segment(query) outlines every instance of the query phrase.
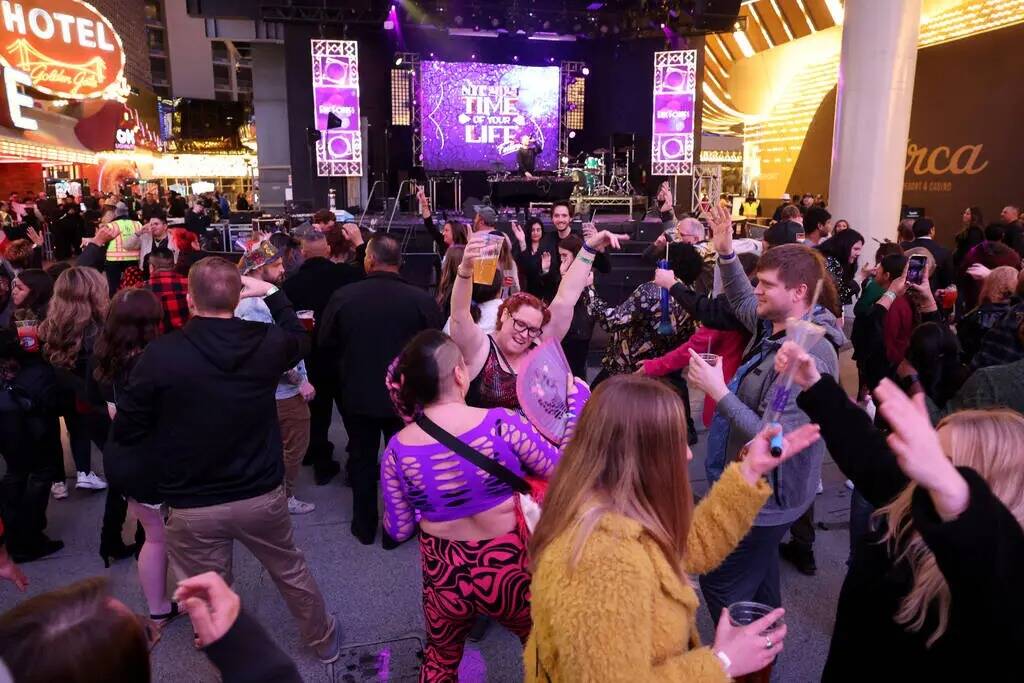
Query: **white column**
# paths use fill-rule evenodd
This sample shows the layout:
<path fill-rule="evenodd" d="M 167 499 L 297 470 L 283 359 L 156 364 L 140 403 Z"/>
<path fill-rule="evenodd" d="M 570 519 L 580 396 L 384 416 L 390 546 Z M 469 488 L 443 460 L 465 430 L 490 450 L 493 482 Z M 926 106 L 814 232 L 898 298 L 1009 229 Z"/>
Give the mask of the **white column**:
<path fill-rule="evenodd" d="M 875 244 L 872 239 L 895 239 L 900 210 L 913 94 L 922 0 L 847 0 L 845 5 L 829 191 L 829 208 L 834 220 L 844 218 L 868 240 L 864 251 L 871 257 Z"/>

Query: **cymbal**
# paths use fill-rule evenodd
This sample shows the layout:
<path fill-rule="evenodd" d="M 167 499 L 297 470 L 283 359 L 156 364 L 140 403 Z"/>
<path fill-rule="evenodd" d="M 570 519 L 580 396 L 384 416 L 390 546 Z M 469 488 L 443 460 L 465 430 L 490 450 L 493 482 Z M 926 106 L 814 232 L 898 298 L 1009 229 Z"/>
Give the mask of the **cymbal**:
<path fill-rule="evenodd" d="M 598 148 L 593 151 L 593 155 L 594 154 L 602 155 L 607 154 L 611 151 L 605 148 Z"/>

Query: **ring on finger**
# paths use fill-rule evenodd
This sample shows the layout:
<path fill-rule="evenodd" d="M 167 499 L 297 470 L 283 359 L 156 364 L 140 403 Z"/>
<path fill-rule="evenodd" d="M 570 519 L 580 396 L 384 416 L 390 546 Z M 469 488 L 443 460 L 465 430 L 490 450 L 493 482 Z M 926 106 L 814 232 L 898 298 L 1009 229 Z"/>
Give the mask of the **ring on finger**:
<path fill-rule="evenodd" d="M 772 641 L 770 636 L 766 636 L 765 645 L 765 649 L 768 650 L 772 649 L 773 645 Z"/>

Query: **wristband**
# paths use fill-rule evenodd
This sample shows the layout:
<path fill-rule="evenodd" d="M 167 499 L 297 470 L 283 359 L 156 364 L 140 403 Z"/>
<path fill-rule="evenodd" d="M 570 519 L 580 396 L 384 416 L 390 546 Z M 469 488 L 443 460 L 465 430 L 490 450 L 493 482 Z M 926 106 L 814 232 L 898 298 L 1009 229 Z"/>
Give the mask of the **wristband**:
<path fill-rule="evenodd" d="M 727 254 L 719 254 L 719 261 L 725 261 L 730 260 L 736 257 L 735 252 L 731 252 Z"/>
<path fill-rule="evenodd" d="M 883 293 L 882 297 L 889 298 L 891 302 L 896 300 L 897 296 L 895 292 L 889 291 L 885 291 L 887 292 Z"/>
<path fill-rule="evenodd" d="M 592 255 L 596 255 L 600 252 L 584 242 L 582 249 Z"/>
<path fill-rule="evenodd" d="M 594 263 L 594 259 L 593 258 L 589 258 L 585 256 L 577 256 L 577 259 L 588 265 L 592 265 Z"/>
<path fill-rule="evenodd" d="M 732 664 L 731 660 L 727 654 L 720 650 L 713 652 L 716 656 L 721 662 L 724 668 L 726 674 L 728 675 Z"/>
<path fill-rule="evenodd" d="M 274 285 L 271 285 L 271 287 L 268 291 L 263 297 L 264 298 L 268 297 L 280 291 L 278 287 Z"/>
<path fill-rule="evenodd" d="M 461 269 L 457 269 L 457 277 L 460 278 L 467 279 L 471 278 L 473 274 L 471 270 L 468 274 L 463 274 L 462 270 Z"/>

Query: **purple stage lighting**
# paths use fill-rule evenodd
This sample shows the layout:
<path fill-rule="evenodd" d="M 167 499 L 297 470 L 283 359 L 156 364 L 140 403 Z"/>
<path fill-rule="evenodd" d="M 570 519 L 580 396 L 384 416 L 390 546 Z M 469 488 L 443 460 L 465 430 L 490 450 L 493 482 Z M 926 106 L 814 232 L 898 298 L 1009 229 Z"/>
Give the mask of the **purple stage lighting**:
<path fill-rule="evenodd" d="M 496 161 L 508 168 L 515 167 L 515 157 L 522 135 L 530 135 L 543 149 L 537 160 L 537 169 L 550 170 L 557 166 L 558 150 L 560 71 L 558 67 L 532 67 L 512 64 L 458 63 L 427 61 L 421 64 L 420 95 L 422 107 L 424 167 L 431 170 L 450 168 L 466 170 L 489 170 Z"/>

